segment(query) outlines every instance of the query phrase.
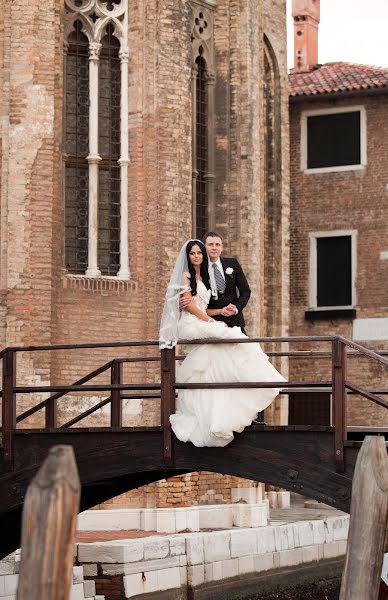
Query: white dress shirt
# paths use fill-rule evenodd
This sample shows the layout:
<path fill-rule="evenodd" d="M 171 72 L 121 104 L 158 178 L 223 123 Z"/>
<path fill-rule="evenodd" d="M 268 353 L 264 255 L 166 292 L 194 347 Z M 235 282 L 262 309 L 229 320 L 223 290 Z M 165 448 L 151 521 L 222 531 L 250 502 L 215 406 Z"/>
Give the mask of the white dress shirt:
<path fill-rule="evenodd" d="M 212 294 L 213 298 L 218 299 L 218 294 L 217 287 L 214 274 L 213 264 L 216 264 L 224 280 L 225 280 L 225 276 L 222 264 L 220 258 L 219 258 L 214 262 L 209 261 L 209 277 Z"/>
<path fill-rule="evenodd" d="M 212 294 L 212 297 L 217 300 L 218 298 L 218 292 L 214 274 L 214 270 L 212 266 L 214 264 L 216 264 L 224 280 L 225 280 L 225 275 L 223 267 L 220 258 L 219 258 L 214 262 L 209 261 L 209 277 Z M 236 307 L 235 312 L 235 314 L 238 314 L 238 310 Z"/>

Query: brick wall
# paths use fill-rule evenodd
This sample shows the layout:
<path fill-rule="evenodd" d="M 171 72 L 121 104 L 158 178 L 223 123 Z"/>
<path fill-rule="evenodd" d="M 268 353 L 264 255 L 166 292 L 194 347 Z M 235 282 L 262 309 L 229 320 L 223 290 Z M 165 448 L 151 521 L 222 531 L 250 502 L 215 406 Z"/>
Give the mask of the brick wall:
<path fill-rule="evenodd" d="M 63 82 L 63 3 L 15 0 L 5 5 L 0 16 L 0 144 L 1 210 L 0 345 L 70 343 L 151 339 L 156 338 L 166 282 L 182 242 L 192 236 L 191 157 L 191 2 L 141 0 L 131 3 L 128 35 L 130 52 L 129 69 L 129 256 L 131 280 L 127 283 L 95 281 L 70 276 L 63 271 L 64 217 L 62 146 Z M 244 265 L 253 293 L 246 313 L 249 334 L 286 332 L 288 316 L 288 269 L 287 248 L 288 226 L 288 135 L 285 42 L 285 1 L 219 0 L 215 13 L 216 117 L 215 121 L 216 175 L 215 225 L 225 236 L 226 254 L 236 255 Z M 277 57 L 282 135 L 275 154 L 281 159 L 276 169 L 282 219 L 275 236 L 265 238 L 266 221 L 272 217 L 264 199 L 265 125 L 263 114 L 263 37 L 265 30 Z M 23 354 L 18 357 L 19 383 L 71 383 L 116 356 L 117 352 L 108 350 Z M 184 483 L 184 496 L 190 490 L 194 502 L 200 502 L 210 488 L 227 502 L 231 479 L 220 475 L 199 474 L 131 493 L 128 501 L 178 504 L 175 483 Z M 125 425 L 153 425 L 159 422 L 159 404 L 154 401 L 132 401 L 126 405 Z M 103 397 L 97 393 L 72 396 L 59 403 L 59 420 L 62 424 Z M 126 365 L 126 381 L 158 381 L 158 369 L 152 364 Z M 264 253 L 280 258 L 280 272 L 270 286 L 264 279 Z M 107 425 L 110 414 L 103 408 L 84 425 Z M 39 395 L 18 397 L 18 413 L 44 396 Z M 24 426 L 41 426 L 43 417 L 40 413 L 25 421 Z M 264 304 L 277 303 L 268 328 Z M 269 420 L 280 422 L 277 405 L 269 411 Z M 93 382 L 108 382 L 108 373 Z M 134 356 L 128 349 L 119 356 Z M 147 500 L 150 489 L 156 497 Z"/>
<path fill-rule="evenodd" d="M 388 215 L 386 209 L 388 194 L 386 187 L 388 179 L 388 143 L 385 133 L 388 123 L 388 96 L 372 95 L 357 98 L 297 103 L 291 104 L 290 113 L 291 172 L 290 297 L 290 335 L 340 335 L 353 339 L 353 323 L 352 319 L 317 320 L 305 321 L 305 312 L 308 307 L 309 250 L 308 232 L 339 230 L 357 230 L 357 318 L 387 317 L 388 298 L 387 291 L 388 261 L 380 260 L 380 252 L 387 248 L 388 230 Z M 364 170 L 313 174 L 304 174 L 300 167 L 300 116 L 302 110 L 342 107 L 360 105 L 365 106 L 367 127 L 367 166 Z M 350 381 L 374 388 L 386 386 L 386 369 L 371 360 L 350 357 L 348 361 Z M 365 424 L 383 426 L 388 424 L 387 411 L 368 401 L 353 397 L 348 403 L 348 425 Z M 331 378 L 329 363 L 321 360 L 316 362 L 293 360 L 289 362 L 291 376 L 296 379 L 305 380 L 317 375 L 323 378 Z M 367 340 L 360 342 L 371 348 L 388 349 L 388 340 L 371 342 Z"/>

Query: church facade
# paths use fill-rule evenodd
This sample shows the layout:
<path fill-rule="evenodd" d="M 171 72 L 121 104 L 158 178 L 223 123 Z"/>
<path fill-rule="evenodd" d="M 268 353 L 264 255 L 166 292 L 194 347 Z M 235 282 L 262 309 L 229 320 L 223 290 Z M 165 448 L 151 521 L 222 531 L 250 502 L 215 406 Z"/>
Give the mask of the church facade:
<path fill-rule="evenodd" d="M 287 90 L 285 0 L 49 0 L 45 2 L 16 0 L 5 4 L 0 15 L 0 178 L 0 245 L 0 346 L 156 339 L 166 283 L 179 248 L 187 238 L 201 237 L 207 229 L 216 229 L 225 237 L 225 254 L 236 256 L 243 266 L 253 292 L 246 313 L 249 335 L 286 335 L 288 323 L 288 238 L 289 216 L 288 181 L 288 94 Z M 71 383 L 118 354 L 107 350 L 25 354 L 18 367 L 25 384 Z M 159 407 L 154 401 L 126 401 L 125 425 L 158 425 Z M 63 422 L 96 400 L 89 396 L 58 403 L 59 418 Z M 158 380 L 159 374 L 152 364 L 128 366 L 127 381 Z M 286 422 L 286 402 L 279 399 L 268 416 L 272 422 Z M 108 415 L 102 410 L 87 423 L 106 425 Z M 35 398 L 20 397 L 18 410 L 25 410 Z M 41 416 L 33 416 L 27 424 L 39 426 Z"/>

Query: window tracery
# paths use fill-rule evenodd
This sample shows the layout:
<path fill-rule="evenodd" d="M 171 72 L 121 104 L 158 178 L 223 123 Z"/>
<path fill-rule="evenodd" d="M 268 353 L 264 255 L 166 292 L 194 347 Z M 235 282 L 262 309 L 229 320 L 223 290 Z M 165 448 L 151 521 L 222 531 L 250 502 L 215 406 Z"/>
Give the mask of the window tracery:
<path fill-rule="evenodd" d="M 125 279 L 129 279 L 128 250 L 128 181 L 127 168 L 129 163 L 128 148 L 128 46 L 127 42 L 128 18 L 128 0 L 65 0 L 65 121 L 64 125 L 65 199 L 65 262 L 67 271 L 94 277 L 102 275 L 115 276 Z"/>

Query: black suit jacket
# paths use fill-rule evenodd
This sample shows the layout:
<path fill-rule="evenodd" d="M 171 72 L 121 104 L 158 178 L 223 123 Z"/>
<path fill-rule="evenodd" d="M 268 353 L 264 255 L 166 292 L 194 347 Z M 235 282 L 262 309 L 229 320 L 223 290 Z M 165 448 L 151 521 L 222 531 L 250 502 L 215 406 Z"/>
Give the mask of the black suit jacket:
<path fill-rule="evenodd" d="M 217 309 L 222 308 L 230 303 L 235 304 L 238 310 L 238 314 L 228 317 L 220 315 L 212 317 L 216 320 L 224 321 L 229 327 L 238 326 L 244 329 L 245 323 L 242 311 L 246 305 L 251 295 L 251 291 L 247 280 L 240 264 L 235 258 L 227 258 L 221 257 L 220 259 L 224 271 L 226 287 L 224 294 L 218 294 L 218 298 L 211 297 L 208 307 L 210 309 Z M 225 272 L 228 268 L 232 268 L 233 272 L 230 275 Z"/>

